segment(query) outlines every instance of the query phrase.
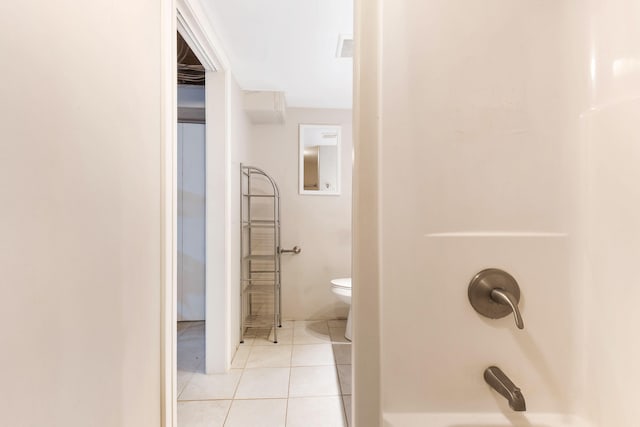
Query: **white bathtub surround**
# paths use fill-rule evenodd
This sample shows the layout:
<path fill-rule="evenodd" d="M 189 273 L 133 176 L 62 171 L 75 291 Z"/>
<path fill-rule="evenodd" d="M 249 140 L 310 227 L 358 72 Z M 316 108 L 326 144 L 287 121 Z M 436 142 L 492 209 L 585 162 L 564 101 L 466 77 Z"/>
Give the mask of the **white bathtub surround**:
<path fill-rule="evenodd" d="M 203 372 L 204 322 L 179 323 L 178 336 L 178 427 L 254 427 L 258 425 L 290 427 L 347 427 L 350 416 L 344 409 L 350 404 L 351 386 L 350 344 L 331 340 L 331 331 L 344 338 L 345 321 L 328 321 L 284 322 L 277 336 L 291 336 L 289 344 L 269 342 L 270 330 L 250 329 L 244 344 L 239 346 L 233 361 L 231 370 L 225 374 L 208 375 Z"/>
<path fill-rule="evenodd" d="M 571 138 L 575 130 L 557 120 L 578 107 L 564 84 L 572 70 L 556 67 L 565 56 L 566 47 L 557 41 L 566 34 L 565 22 L 551 20 L 540 38 L 528 34 L 560 4 L 493 2 L 491 7 L 475 3 L 432 0 L 425 2 L 385 2 L 384 45 L 400 47 L 385 50 L 384 77 L 407 84 L 383 86 L 381 207 L 382 287 L 382 391 L 384 411 L 448 412 L 495 411 L 504 403 L 484 382 L 482 371 L 493 364 L 502 368 L 521 389 L 531 410 L 570 413 L 576 409 L 581 362 L 578 311 L 573 283 L 575 199 L 565 196 L 574 192 L 572 178 L 577 172 L 578 142 Z M 467 298 L 468 283 L 477 272 L 494 266 L 512 274 L 520 284 L 522 295 L 520 306 L 527 329 L 516 330 L 512 316 L 497 320 L 484 318 L 474 311 Z M 421 112 L 407 123 L 408 112 Z M 412 339 L 418 326 L 421 339 Z M 501 31 L 485 31 L 490 27 Z"/>
<path fill-rule="evenodd" d="M 581 425 L 569 416 L 578 415 L 598 427 L 633 425 L 640 417 L 640 408 L 635 402 L 635 386 L 640 380 L 640 346 L 633 337 L 640 318 L 635 307 L 640 297 L 636 268 L 640 247 L 639 132 L 637 122 L 640 111 L 640 5 L 624 0 L 564 0 L 552 2 L 381 0 L 361 3 L 358 12 L 361 44 L 356 116 L 355 214 L 359 220 L 372 211 L 376 216 L 354 228 L 355 393 L 356 423 L 366 416 L 368 426 L 381 426 L 383 413 L 417 413 L 417 424 L 438 426 L 436 413 L 510 412 L 505 400 L 483 383 L 483 369 L 496 364 L 521 388 L 529 409 L 530 425 L 522 420 L 513 425 L 550 426 Z M 476 272 L 495 266 L 512 274 L 520 284 L 525 330 L 516 329 L 512 317 L 494 320 L 477 315 L 467 300 L 467 285 Z M 442 425 L 483 425 L 475 420 L 449 416 Z M 489 425 L 512 425 L 501 419 L 488 420 Z"/>
<path fill-rule="evenodd" d="M 593 426 L 579 417 L 555 414 L 535 413 L 507 413 L 385 413 L 383 427 L 449 427 L 453 426 L 476 427 L 591 427 Z"/>
<path fill-rule="evenodd" d="M 581 118 L 584 148 L 583 153 L 583 205 L 586 247 L 585 271 L 582 277 L 586 291 L 585 329 L 587 345 L 583 352 L 587 360 L 588 377 L 582 378 L 587 397 L 585 404 L 595 426 L 618 426 L 639 424 L 640 408 L 637 400 L 640 377 L 640 343 L 637 338 L 637 327 L 640 323 L 640 311 L 637 303 L 640 299 L 640 288 L 637 283 L 640 248 L 640 188 L 637 184 L 640 180 L 640 129 L 638 125 L 640 114 L 640 4 L 616 0 L 604 2 L 591 0 L 589 4 L 589 25 L 583 33 L 592 40 L 586 53 L 591 72 L 589 107 Z"/>

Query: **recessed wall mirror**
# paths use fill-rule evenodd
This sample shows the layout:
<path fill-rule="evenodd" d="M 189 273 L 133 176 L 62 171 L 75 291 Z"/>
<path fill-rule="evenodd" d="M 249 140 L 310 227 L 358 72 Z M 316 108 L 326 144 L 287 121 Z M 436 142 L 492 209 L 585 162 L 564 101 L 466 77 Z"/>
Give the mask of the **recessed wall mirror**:
<path fill-rule="evenodd" d="M 340 195 L 340 158 L 341 126 L 333 125 L 301 124 L 299 128 L 299 193 L 307 195 Z"/>

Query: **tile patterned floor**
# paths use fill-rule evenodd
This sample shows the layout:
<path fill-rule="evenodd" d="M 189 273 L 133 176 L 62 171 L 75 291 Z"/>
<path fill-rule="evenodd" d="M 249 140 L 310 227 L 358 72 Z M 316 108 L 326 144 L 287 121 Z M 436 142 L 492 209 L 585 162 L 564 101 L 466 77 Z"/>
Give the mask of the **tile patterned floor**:
<path fill-rule="evenodd" d="M 267 329 L 250 330 L 234 357 L 231 370 L 227 374 L 209 375 L 204 374 L 204 322 L 179 322 L 178 327 L 178 427 L 349 427 L 351 415 L 351 345 L 344 337 L 346 321 L 342 320 L 325 321 L 306 321 L 286 322 L 278 330 L 278 345 L 272 342 L 272 331 Z"/>

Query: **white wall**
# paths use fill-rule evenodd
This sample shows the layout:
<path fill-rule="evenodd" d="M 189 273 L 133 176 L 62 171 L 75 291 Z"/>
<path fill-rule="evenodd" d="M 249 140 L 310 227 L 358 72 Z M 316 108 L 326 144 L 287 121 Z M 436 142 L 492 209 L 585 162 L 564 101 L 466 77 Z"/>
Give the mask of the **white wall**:
<path fill-rule="evenodd" d="M 340 302 L 330 291 L 330 279 L 351 276 L 351 180 L 352 158 L 352 114 L 351 110 L 288 109 L 285 125 L 257 125 L 252 127 L 250 148 L 245 163 L 262 168 L 276 180 L 280 189 L 281 199 L 281 242 L 284 249 L 299 245 L 303 251 L 298 255 L 282 255 L 282 310 L 284 319 L 322 319 L 346 317 L 349 307 Z M 342 126 L 342 190 L 339 196 L 298 195 L 298 124 L 337 124 Z"/>
<path fill-rule="evenodd" d="M 251 128 L 251 124 L 243 108 L 243 93 L 234 79 L 231 85 L 230 98 L 231 120 L 231 161 L 230 165 L 231 171 L 231 249 L 230 253 L 231 263 L 231 313 L 230 328 L 231 343 L 229 356 L 231 360 L 239 343 L 240 274 L 240 164 L 247 161 Z"/>
<path fill-rule="evenodd" d="M 4 36 L 0 40 L 0 49 L 12 66 L 3 67 L 0 77 L 2 145 L 0 160 L 0 233 L 2 237 L 0 245 L 2 349 L 0 353 L 0 424 L 8 426 L 160 426 L 161 272 L 161 32 L 161 2 L 146 0 L 128 3 L 98 0 L 89 2 L 28 0 L 4 3 L 0 21 Z"/>

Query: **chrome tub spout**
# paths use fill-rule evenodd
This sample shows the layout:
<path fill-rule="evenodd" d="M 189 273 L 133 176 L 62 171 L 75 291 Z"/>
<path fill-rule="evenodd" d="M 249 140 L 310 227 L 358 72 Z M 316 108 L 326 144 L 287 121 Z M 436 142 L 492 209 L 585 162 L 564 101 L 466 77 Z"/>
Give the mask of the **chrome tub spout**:
<path fill-rule="evenodd" d="M 491 366 L 484 371 L 484 380 L 495 390 L 507 399 L 510 407 L 515 411 L 526 411 L 526 403 L 521 391 L 504 373 L 501 369 L 495 366 Z"/>

